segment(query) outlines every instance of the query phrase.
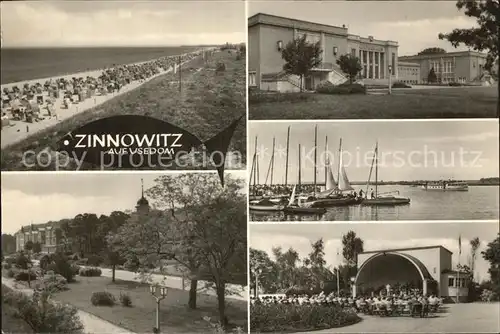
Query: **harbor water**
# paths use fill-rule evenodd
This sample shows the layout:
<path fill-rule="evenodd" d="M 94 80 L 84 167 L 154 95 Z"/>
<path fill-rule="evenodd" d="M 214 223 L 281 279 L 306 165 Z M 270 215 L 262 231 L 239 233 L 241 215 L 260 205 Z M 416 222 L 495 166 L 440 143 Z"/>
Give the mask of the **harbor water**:
<path fill-rule="evenodd" d="M 392 185 L 378 186 L 378 192 L 383 193 L 399 190 L 399 196 L 411 198 L 410 205 L 390 206 L 365 206 L 361 205 L 330 207 L 324 215 L 286 215 L 282 212 L 250 212 L 250 220 L 255 221 L 393 221 L 400 220 L 404 221 L 411 220 L 490 220 L 499 219 L 499 186 L 469 186 L 469 191 L 426 191 L 419 187 Z M 353 186 L 358 193 L 360 189 L 366 190 L 366 186 Z"/>

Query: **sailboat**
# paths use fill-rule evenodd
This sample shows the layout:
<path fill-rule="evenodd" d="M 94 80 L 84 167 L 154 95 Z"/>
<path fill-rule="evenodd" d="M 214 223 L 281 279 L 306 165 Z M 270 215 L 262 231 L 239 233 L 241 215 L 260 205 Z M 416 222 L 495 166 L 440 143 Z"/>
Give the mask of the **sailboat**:
<path fill-rule="evenodd" d="M 303 205 L 300 200 L 300 198 L 298 199 L 296 204 L 295 198 L 296 192 L 296 186 L 294 186 L 292 193 L 289 200 L 288 204 L 284 209 L 285 213 L 304 214 L 323 214 L 326 212 L 326 208 L 311 207 L 307 205 Z"/>
<path fill-rule="evenodd" d="M 313 207 L 321 207 L 344 206 L 357 204 L 358 200 L 354 197 L 346 196 L 341 192 L 346 191 L 350 191 L 354 190 L 350 184 L 346 171 L 342 163 L 342 139 L 340 140 L 339 153 L 338 178 L 338 184 L 335 182 L 331 168 L 331 164 L 328 164 L 326 186 L 326 190 L 309 199 L 308 203 Z"/>
<path fill-rule="evenodd" d="M 378 141 L 375 148 L 375 149 L 371 167 L 367 184 L 366 196 L 368 196 L 368 190 L 370 182 L 373 166 L 375 163 L 375 188 L 374 197 L 370 198 L 366 198 L 362 200 L 361 204 L 364 205 L 382 206 L 386 206 L 405 205 L 410 203 L 410 198 L 397 197 L 390 194 L 395 193 L 399 194 L 399 191 L 388 192 L 384 193 L 378 193 Z"/>

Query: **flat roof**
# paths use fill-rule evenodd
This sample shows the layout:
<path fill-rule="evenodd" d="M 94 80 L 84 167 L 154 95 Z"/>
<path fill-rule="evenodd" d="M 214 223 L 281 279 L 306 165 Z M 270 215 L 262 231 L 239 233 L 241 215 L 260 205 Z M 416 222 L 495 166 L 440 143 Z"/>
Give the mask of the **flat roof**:
<path fill-rule="evenodd" d="M 374 251 L 366 251 L 359 254 L 363 254 L 378 253 L 389 252 L 405 251 L 414 250 L 421 250 L 426 249 L 441 248 L 450 253 L 450 254 L 454 254 L 451 251 L 444 247 L 439 245 L 436 245 L 432 246 L 415 247 L 407 248 L 387 249 L 376 250 Z"/>
<path fill-rule="evenodd" d="M 448 52 L 444 53 L 428 54 L 417 55 L 405 56 L 399 56 L 398 59 L 420 59 L 437 58 L 453 56 L 478 56 L 486 58 L 487 54 L 481 52 L 473 51 L 458 51 L 454 52 Z"/>

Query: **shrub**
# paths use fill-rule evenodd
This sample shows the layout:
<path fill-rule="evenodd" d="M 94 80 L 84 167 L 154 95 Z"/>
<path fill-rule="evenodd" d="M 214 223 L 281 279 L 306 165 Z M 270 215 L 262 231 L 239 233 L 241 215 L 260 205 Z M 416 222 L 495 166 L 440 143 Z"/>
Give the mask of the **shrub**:
<path fill-rule="evenodd" d="M 81 269 L 81 266 L 78 265 L 73 263 L 72 265 L 71 263 L 71 269 L 74 275 L 78 275 Z"/>
<path fill-rule="evenodd" d="M 288 296 L 293 295 L 306 295 L 310 296 L 317 293 L 322 292 L 317 290 L 312 290 L 308 287 L 298 286 L 293 286 L 285 290 L 285 294 Z"/>
<path fill-rule="evenodd" d="M 8 269 L 7 270 L 12 268 L 12 264 L 8 263 L 4 263 L 3 266 L 4 269 Z"/>
<path fill-rule="evenodd" d="M 17 257 L 16 257 L 8 256 L 10 257 L 6 257 L 4 260 L 4 262 L 5 262 L 12 265 L 16 264 L 17 260 Z"/>
<path fill-rule="evenodd" d="M 104 291 L 100 291 L 102 292 L 93 292 L 91 298 L 91 303 L 95 306 L 114 306 L 115 304 L 115 298 L 111 293 Z"/>
<path fill-rule="evenodd" d="M 366 89 L 364 85 L 358 84 L 351 84 L 347 83 L 336 86 L 330 83 L 323 83 L 318 85 L 315 92 L 322 94 L 337 94 L 341 95 L 354 94 L 366 94 Z"/>
<path fill-rule="evenodd" d="M 101 265 L 104 261 L 104 259 L 102 256 L 96 255 L 90 255 L 87 260 L 87 264 L 91 266 L 97 266 Z"/>
<path fill-rule="evenodd" d="M 224 72 L 226 69 L 225 63 L 221 62 L 217 62 L 215 72 L 217 73 Z"/>
<path fill-rule="evenodd" d="M 78 310 L 74 307 L 66 304 L 58 303 L 54 303 L 49 300 L 50 293 L 34 293 L 33 296 L 28 296 L 20 292 L 15 292 L 2 284 L 3 302 L 14 308 L 16 312 L 16 316 L 22 319 L 30 325 L 36 333 L 83 333 L 83 326 L 77 314 Z"/>
<path fill-rule="evenodd" d="M 31 281 L 36 280 L 37 276 L 37 273 L 33 270 L 27 270 L 23 269 L 14 274 L 14 276 L 15 280 L 20 281 L 26 281 L 30 280 Z"/>
<path fill-rule="evenodd" d="M 312 94 L 308 93 L 276 93 L 254 92 L 249 92 L 249 103 L 253 104 L 266 103 L 273 103 L 290 102 L 290 103 L 306 101 L 312 98 Z"/>
<path fill-rule="evenodd" d="M 40 268 L 44 270 L 48 270 L 48 267 L 52 261 L 52 259 L 49 255 L 45 255 L 40 258 Z"/>
<path fill-rule="evenodd" d="M 487 302 L 495 301 L 499 300 L 499 297 L 497 293 L 493 291 L 488 289 L 484 289 L 481 294 L 481 299 L 482 301 Z"/>
<path fill-rule="evenodd" d="M 80 276 L 89 277 L 97 277 L 101 276 L 102 272 L 100 268 L 90 267 L 80 268 L 79 274 Z"/>
<path fill-rule="evenodd" d="M 67 284 L 67 280 L 62 276 L 53 272 L 54 271 L 49 271 L 43 276 L 41 284 L 37 284 L 36 288 L 39 290 L 45 289 L 51 292 L 55 292 L 64 291 L 68 289 Z"/>
<path fill-rule="evenodd" d="M 447 84 L 450 86 L 464 86 L 460 83 L 456 82 L 451 82 Z"/>
<path fill-rule="evenodd" d="M 132 301 L 130 295 L 129 295 L 126 293 L 120 293 L 120 303 L 123 305 L 121 306 L 130 307 L 132 306 Z"/>
<path fill-rule="evenodd" d="M 392 84 L 392 88 L 411 88 L 411 86 L 406 84 L 407 83 L 400 82 L 396 82 Z"/>
<path fill-rule="evenodd" d="M 22 253 L 19 253 L 16 259 L 16 266 L 21 269 L 28 269 L 28 265 L 30 262 L 28 258 Z"/>
<path fill-rule="evenodd" d="M 9 269 L 6 274 L 8 278 L 14 278 L 15 274 L 14 270 L 13 269 Z"/>
<path fill-rule="evenodd" d="M 70 263 L 65 255 L 61 253 L 56 253 L 54 257 L 54 263 L 48 266 L 48 270 L 52 270 L 56 273 L 61 275 L 66 279 L 68 283 L 70 283 L 74 281 L 74 277 L 75 275 L 73 271 Z"/>
<path fill-rule="evenodd" d="M 354 311 L 345 310 L 338 306 L 317 304 L 311 305 L 297 305 L 275 304 L 263 305 L 265 304 L 253 304 L 250 310 L 250 325 L 251 331 L 260 332 L 276 332 L 299 331 L 305 331 L 317 329 L 329 329 L 349 325 L 358 322 L 360 319 Z"/>

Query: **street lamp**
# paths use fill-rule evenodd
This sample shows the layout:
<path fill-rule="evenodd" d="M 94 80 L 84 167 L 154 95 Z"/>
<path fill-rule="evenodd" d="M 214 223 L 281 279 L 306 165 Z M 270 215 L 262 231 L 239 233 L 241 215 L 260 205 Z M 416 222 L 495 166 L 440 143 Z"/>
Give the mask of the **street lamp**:
<path fill-rule="evenodd" d="M 160 322 L 159 318 L 160 310 L 160 304 L 161 300 L 165 299 L 167 295 L 168 291 L 167 287 L 164 286 L 150 285 L 150 292 L 156 302 L 156 326 L 154 329 L 154 333 L 160 333 Z M 158 296 L 157 294 L 157 290 L 159 294 Z"/>
<path fill-rule="evenodd" d="M 392 65 L 388 65 L 389 79 L 389 94 L 392 94 L 392 86 L 391 82 L 392 78 Z"/>

